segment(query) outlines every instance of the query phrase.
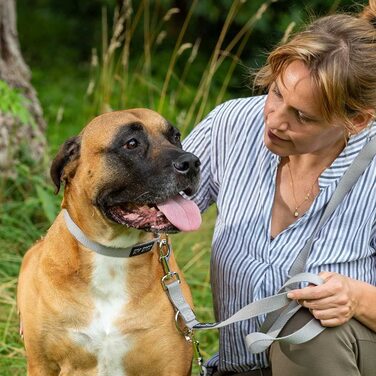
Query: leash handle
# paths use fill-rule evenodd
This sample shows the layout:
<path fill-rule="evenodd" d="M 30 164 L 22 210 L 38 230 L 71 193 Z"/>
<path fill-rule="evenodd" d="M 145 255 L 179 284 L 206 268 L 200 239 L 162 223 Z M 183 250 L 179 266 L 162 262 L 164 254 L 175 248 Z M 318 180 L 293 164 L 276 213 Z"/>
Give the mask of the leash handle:
<path fill-rule="evenodd" d="M 266 333 L 258 332 L 253 332 L 246 336 L 246 341 L 248 350 L 253 353 L 259 353 L 265 351 L 274 341 L 278 341 L 291 344 L 297 344 L 306 342 L 313 338 L 326 329 L 320 325 L 319 321 L 313 318 L 310 322 L 297 331 L 288 336 L 278 337 L 278 335 L 286 323 L 301 307 L 298 303 L 287 298 L 287 294 L 291 287 L 298 283 L 305 282 L 317 285 L 323 284 L 323 280 L 317 275 L 310 273 L 300 273 L 287 281 L 282 287 L 277 294 L 251 303 L 241 309 L 229 318 L 219 323 L 205 324 L 199 323 L 192 328 L 197 329 L 217 329 L 236 322 L 252 318 L 265 313 L 277 311 L 284 307 L 284 314 L 280 316 Z"/>

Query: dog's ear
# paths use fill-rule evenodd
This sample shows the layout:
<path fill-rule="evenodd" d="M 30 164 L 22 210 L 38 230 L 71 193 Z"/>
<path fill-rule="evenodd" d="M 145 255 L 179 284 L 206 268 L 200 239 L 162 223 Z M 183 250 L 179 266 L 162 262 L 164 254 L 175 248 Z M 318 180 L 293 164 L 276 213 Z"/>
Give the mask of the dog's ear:
<path fill-rule="evenodd" d="M 69 174 L 64 171 L 67 165 L 72 162 L 77 160 L 80 155 L 80 148 L 81 140 L 80 136 L 75 136 L 68 139 L 61 147 L 58 153 L 52 163 L 50 171 L 50 175 L 52 180 L 56 187 L 55 193 L 57 194 L 59 192 L 62 179 L 63 180 L 67 180 L 68 176 L 73 176 L 75 171 L 76 165 L 71 169 L 70 168 Z"/>

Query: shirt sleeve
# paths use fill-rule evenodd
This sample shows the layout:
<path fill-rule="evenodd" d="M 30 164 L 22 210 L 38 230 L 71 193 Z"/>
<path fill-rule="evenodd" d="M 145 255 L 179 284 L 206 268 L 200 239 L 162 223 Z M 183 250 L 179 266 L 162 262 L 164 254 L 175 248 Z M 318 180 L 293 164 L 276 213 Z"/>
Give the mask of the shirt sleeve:
<path fill-rule="evenodd" d="M 194 154 L 200 159 L 201 165 L 201 177 L 199 189 L 191 198 L 197 203 L 201 211 L 205 211 L 212 203 L 216 202 L 220 186 L 220 174 L 222 161 L 225 159 L 225 144 L 222 133 L 227 131 L 225 126 L 218 126 L 220 123 L 217 118 L 221 116 L 222 109 L 228 102 L 218 106 L 202 121 L 198 124 L 183 142 L 183 149 Z"/>
<path fill-rule="evenodd" d="M 372 228 L 371 235 L 370 245 L 373 250 L 374 250 L 374 254 L 376 254 L 376 220 L 375 218 L 373 224 Z"/>
<path fill-rule="evenodd" d="M 212 146 L 211 144 L 212 124 L 213 118 L 215 115 L 216 109 L 214 109 L 205 119 L 198 124 L 183 142 L 183 149 L 194 154 L 199 158 L 201 163 L 200 170 L 200 185 L 198 191 L 191 197 L 198 205 L 201 211 L 205 211 L 215 200 L 216 192 L 213 182 L 213 177 L 211 165 L 211 150 Z"/>
<path fill-rule="evenodd" d="M 183 149 L 196 155 L 201 160 L 201 181 L 199 189 L 191 198 L 198 204 L 201 211 L 205 211 L 212 203 L 217 202 L 219 192 L 226 173 L 226 166 L 229 160 L 232 148 L 236 147 L 236 140 L 244 138 L 244 128 L 248 121 L 252 124 L 246 127 L 250 128 L 258 118 L 262 120 L 262 110 L 264 101 L 264 97 L 250 97 L 230 100 L 218 106 L 201 122 L 196 126 L 190 134 L 183 142 Z"/>

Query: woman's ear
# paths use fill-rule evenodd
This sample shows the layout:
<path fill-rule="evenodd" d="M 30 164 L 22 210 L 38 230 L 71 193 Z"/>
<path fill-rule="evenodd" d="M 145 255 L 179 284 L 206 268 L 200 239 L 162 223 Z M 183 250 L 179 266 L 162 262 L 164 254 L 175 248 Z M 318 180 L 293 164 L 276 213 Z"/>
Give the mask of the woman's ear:
<path fill-rule="evenodd" d="M 358 133 L 367 127 L 375 118 L 375 110 L 367 110 L 369 111 L 359 112 L 355 115 L 352 117 L 352 121 L 353 127 L 355 132 Z"/>

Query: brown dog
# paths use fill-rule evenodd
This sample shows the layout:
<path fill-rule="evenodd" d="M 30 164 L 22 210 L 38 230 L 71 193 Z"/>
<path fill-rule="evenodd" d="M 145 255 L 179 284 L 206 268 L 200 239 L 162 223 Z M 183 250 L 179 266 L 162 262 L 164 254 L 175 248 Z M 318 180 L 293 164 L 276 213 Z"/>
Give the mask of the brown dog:
<path fill-rule="evenodd" d="M 184 376 L 190 374 L 192 355 L 191 346 L 176 329 L 174 321 L 174 310 L 160 282 L 164 273 L 159 260 L 159 248 L 156 243 L 148 253 L 142 247 L 134 248 L 140 254 L 126 258 L 104 256 L 85 246 L 70 233 L 62 211 L 44 238 L 31 248 L 24 257 L 19 279 L 18 302 L 28 362 L 28 376 L 41 376 L 126 376 L 169 375 Z M 199 178 L 199 160 L 192 154 L 182 151 L 179 132 L 154 111 L 142 109 L 106 113 L 91 121 L 80 135 L 70 139 L 64 144 L 51 166 L 51 175 L 58 191 L 61 181 L 66 182 L 62 206 L 90 242 L 119 251 L 136 243 L 150 241 L 155 233 L 195 229 L 201 224 L 197 206 L 177 194 L 182 191 L 189 195 L 197 189 Z M 191 303 L 191 297 L 186 283 L 182 280 L 182 287 L 186 300 Z M 178 271 L 173 255 L 170 260 L 171 270 Z"/>

